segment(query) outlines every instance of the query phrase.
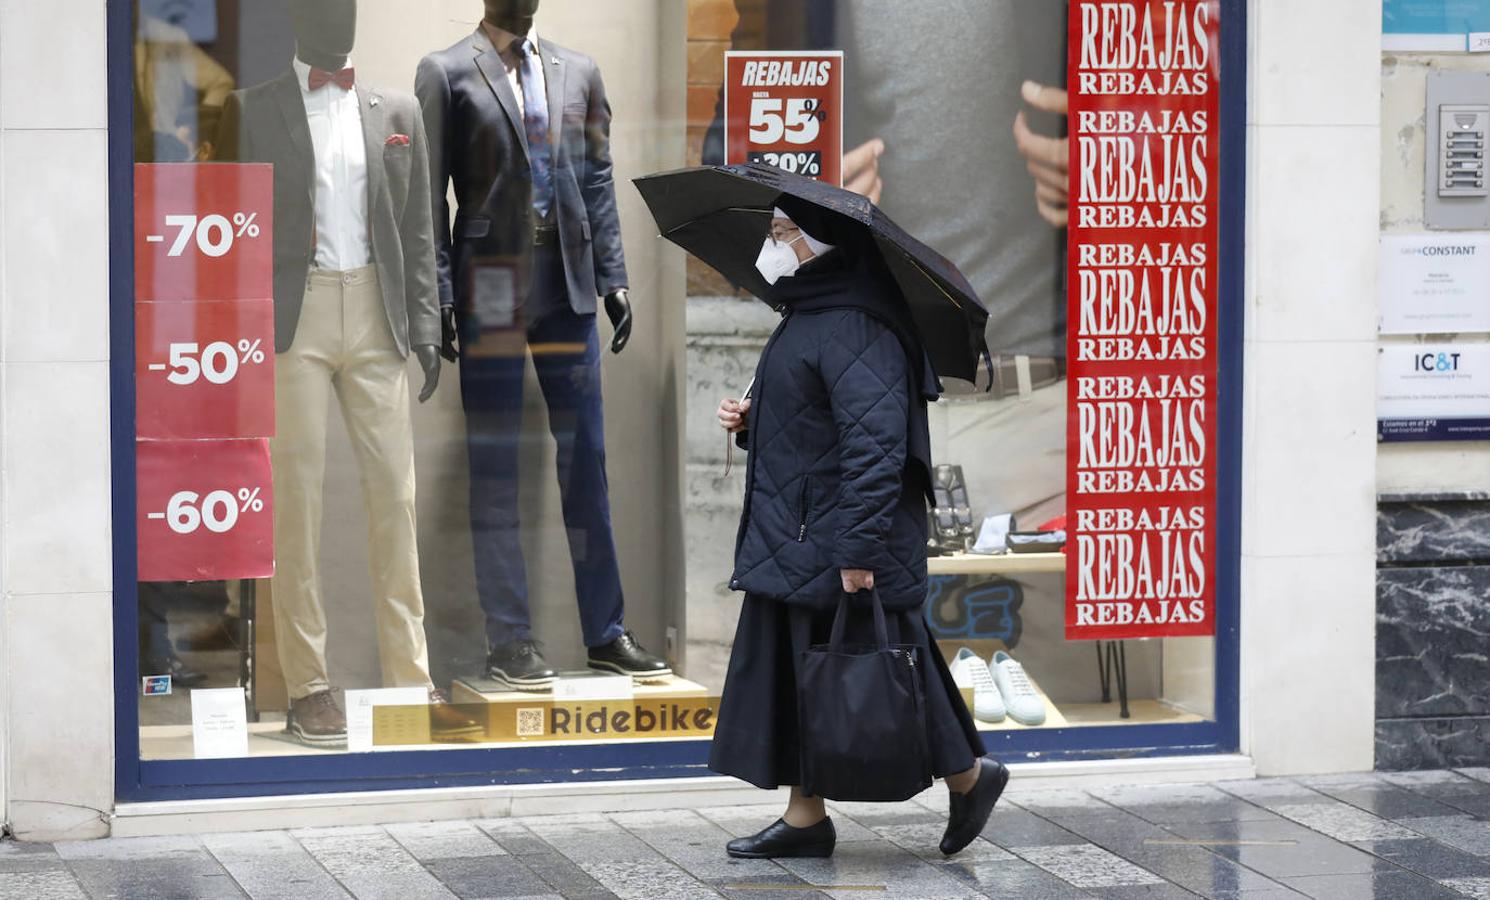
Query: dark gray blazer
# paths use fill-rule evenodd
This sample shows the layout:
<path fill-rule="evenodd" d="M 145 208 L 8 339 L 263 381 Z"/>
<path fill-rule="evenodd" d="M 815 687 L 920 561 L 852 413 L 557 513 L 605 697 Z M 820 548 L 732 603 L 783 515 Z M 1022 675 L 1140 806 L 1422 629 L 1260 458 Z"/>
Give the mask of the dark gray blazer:
<path fill-rule="evenodd" d="M 378 273 L 386 312 L 399 353 L 408 356 L 411 346 L 437 345 L 441 342 L 428 172 L 428 146 L 417 102 L 408 94 L 360 87 L 356 88 L 360 106 L 368 163 L 368 210 L 372 254 Z M 315 225 L 315 163 L 312 139 L 296 73 L 292 68 L 276 79 L 231 95 L 224 110 L 217 154 L 218 160 L 274 164 L 274 261 L 275 343 L 277 352 L 286 352 L 293 343 L 313 253 Z M 399 134 L 409 141 L 390 140 Z"/>
<path fill-rule="evenodd" d="M 511 267 L 521 297 L 526 295 L 528 264 L 533 250 L 532 189 L 527 142 L 520 109 L 498 52 L 481 27 L 449 49 L 426 56 L 419 65 L 416 88 L 430 142 L 434 212 L 437 236 L 441 302 L 465 313 L 472 309 L 475 266 Z M 540 38 L 539 45 L 547 89 L 557 221 L 570 307 L 578 314 L 595 314 L 596 298 L 628 286 L 609 148 L 611 112 L 595 60 Z M 453 179 L 457 212 L 451 234 L 447 188 Z"/>

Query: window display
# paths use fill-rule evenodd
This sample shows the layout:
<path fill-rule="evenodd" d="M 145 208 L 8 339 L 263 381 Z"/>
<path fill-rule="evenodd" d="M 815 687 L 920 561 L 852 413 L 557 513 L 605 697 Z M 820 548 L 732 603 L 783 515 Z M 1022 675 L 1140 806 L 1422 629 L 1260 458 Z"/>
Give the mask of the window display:
<path fill-rule="evenodd" d="M 1067 240 L 1076 213 L 1067 120 L 1068 4 L 1000 1 L 937 11 L 879 0 L 719 0 L 689 5 L 637 0 L 458 0 L 438 16 L 419 0 L 287 0 L 197 3 L 188 19 L 166 22 L 161 3 L 134 3 L 135 290 L 140 758 L 146 761 L 353 754 L 686 741 L 702 773 L 746 590 L 790 592 L 803 584 L 774 576 L 809 557 L 815 524 L 864 499 L 826 462 L 788 485 L 774 482 L 760 438 L 722 441 L 715 412 L 722 396 L 742 401 L 777 388 L 750 382 L 781 316 L 753 296 L 802 276 L 800 245 L 823 257 L 837 245 L 771 225 L 801 177 L 842 185 L 905 306 L 899 330 L 922 343 L 935 371 L 915 372 L 928 413 L 906 454 L 925 471 L 911 502 L 891 512 L 911 541 L 895 548 L 931 585 L 900 597 L 891 571 L 878 579 L 888 606 L 916 620 L 986 739 L 1060 748 L 1078 727 L 1212 722 L 1217 714 L 1215 638 L 1102 633 L 1069 640 L 1068 575 L 1087 507 L 1069 493 L 1068 305 Z M 735 555 L 747 489 L 770 525 Z M 716 271 L 677 250 L 707 240 L 725 262 Z M 226 698 L 242 694 L 246 751 Z M 710 236 L 689 223 L 716 216 Z M 743 166 L 721 173 L 729 148 Z"/>

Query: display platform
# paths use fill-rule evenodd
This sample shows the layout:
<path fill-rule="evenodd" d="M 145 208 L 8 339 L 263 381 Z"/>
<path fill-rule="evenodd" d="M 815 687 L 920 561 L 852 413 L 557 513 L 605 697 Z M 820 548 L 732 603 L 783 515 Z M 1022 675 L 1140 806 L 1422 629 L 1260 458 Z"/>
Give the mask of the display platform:
<path fill-rule="evenodd" d="M 484 677 L 469 677 L 454 680 L 450 698 L 453 703 L 462 705 L 476 703 L 503 704 L 534 700 L 554 700 L 554 691 L 518 691 L 508 688 L 505 683 Z M 705 686 L 673 674 L 655 683 L 634 683 L 631 689 L 632 696 L 639 698 L 679 698 L 708 696 Z M 602 673 L 585 670 L 560 672 L 559 680 L 569 682 L 607 679 Z"/>
<path fill-rule="evenodd" d="M 1024 725 L 1007 716 L 1000 722 L 991 722 L 973 717 L 979 730 L 1001 731 L 1006 730 L 1024 730 L 1034 728 L 1055 728 L 1066 727 L 1069 723 L 1066 717 L 1040 686 L 1031 678 L 1030 683 L 1044 704 L 1046 717 L 1044 722 L 1038 725 Z M 971 688 L 962 688 L 961 692 L 969 710 L 973 709 L 973 692 Z"/>
<path fill-rule="evenodd" d="M 928 571 L 930 575 L 1002 575 L 1048 573 L 1054 574 L 1066 572 L 1067 558 L 1064 553 L 1038 553 L 989 555 L 969 553 L 959 553 L 928 558 Z"/>
<path fill-rule="evenodd" d="M 1130 718 L 1117 718 L 1117 703 L 1089 703 L 1067 704 L 1062 707 L 1067 723 L 1073 726 L 1116 726 L 1138 724 L 1186 724 L 1210 721 L 1204 717 L 1157 699 L 1129 699 Z"/>

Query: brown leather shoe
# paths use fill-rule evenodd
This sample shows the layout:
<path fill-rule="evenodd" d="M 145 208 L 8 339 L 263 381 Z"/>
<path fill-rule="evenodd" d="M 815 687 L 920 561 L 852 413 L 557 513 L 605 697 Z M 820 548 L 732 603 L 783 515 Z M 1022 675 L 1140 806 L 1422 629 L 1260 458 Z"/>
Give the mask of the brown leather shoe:
<path fill-rule="evenodd" d="M 326 748 L 345 747 L 347 742 L 347 727 L 345 714 L 336 700 L 331 690 L 324 690 L 302 698 L 292 700 L 286 723 L 286 731 L 309 746 Z"/>
<path fill-rule="evenodd" d="M 462 712 L 460 708 L 450 704 L 444 692 L 432 687 L 429 692 L 430 706 L 431 739 L 437 743 L 476 743 L 484 740 L 486 730 L 481 723 Z"/>

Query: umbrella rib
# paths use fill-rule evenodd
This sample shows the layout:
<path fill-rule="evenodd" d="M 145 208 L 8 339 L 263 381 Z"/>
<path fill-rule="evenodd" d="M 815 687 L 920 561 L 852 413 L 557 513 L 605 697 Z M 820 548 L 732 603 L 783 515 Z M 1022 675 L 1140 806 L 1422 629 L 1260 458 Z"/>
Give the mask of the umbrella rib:
<path fill-rule="evenodd" d="M 716 215 L 722 212 L 733 212 L 756 213 L 764 214 L 768 211 L 763 208 L 751 207 L 727 207 L 722 209 L 709 211 L 708 215 Z M 667 237 L 680 230 L 698 222 L 700 217 L 695 217 L 672 227 L 661 235 Z"/>
<path fill-rule="evenodd" d="M 913 255 L 906 253 L 902 251 L 901 255 L 906 259 L 942 293 L 945 298 L 961 311 L 963 310 L 962 304 L 953 296 L 944 289 L 938 279 L 931 273 L 927 271 Z"/>

